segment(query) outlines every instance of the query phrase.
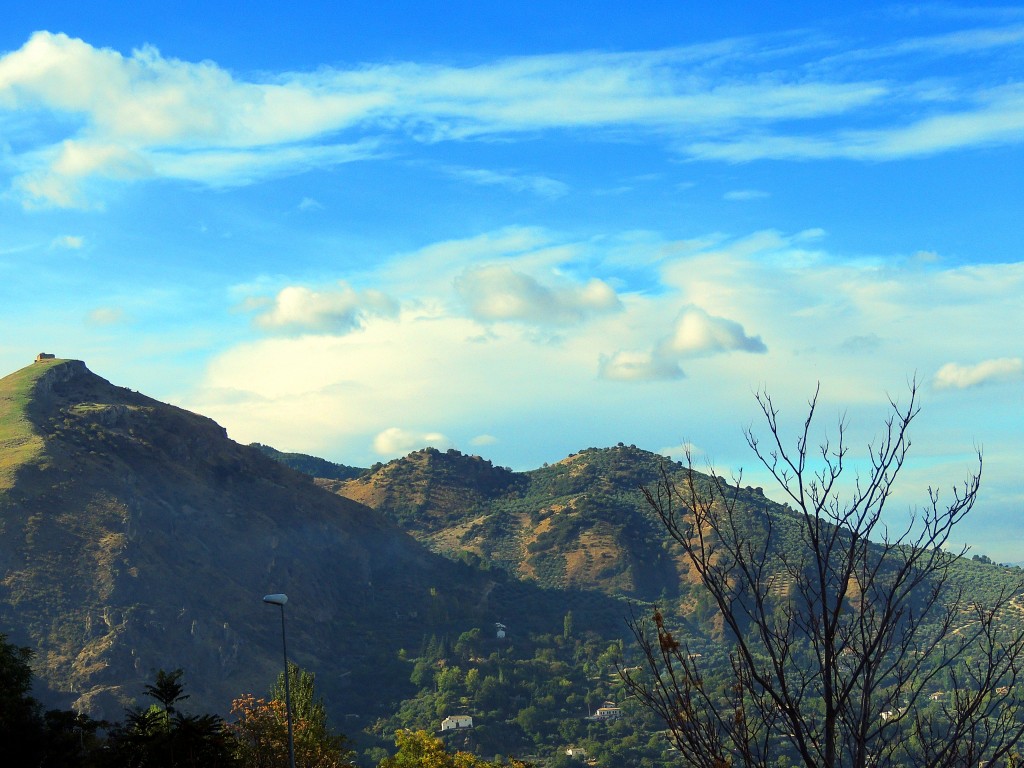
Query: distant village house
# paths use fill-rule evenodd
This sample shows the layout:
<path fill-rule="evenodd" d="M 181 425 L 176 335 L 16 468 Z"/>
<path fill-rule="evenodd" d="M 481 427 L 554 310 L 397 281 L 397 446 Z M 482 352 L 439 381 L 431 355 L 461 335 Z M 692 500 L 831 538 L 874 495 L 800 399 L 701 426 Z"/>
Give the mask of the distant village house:
<path fill-rule="evenodd" d="M 48 353 L 42 352 L 36 355 L 35 362 L 37 363 L 49 360 L 55 359 L 55 355 Z"/>
<path fill-rule="evenodd" d="M 597 709 L 594 718 L 600 720 L 614 720 L 622 716 L 622 710 L 614 702 L 606 701 L 603 706 L 602 706 Z"/>
<path fill-rule="evenodd" d="M 880 713 L 881 720 L 884 722 L 888 722 L 896 719 L 903 715 L 906 710 L 906 707 L 897 707 L 897 708 L 884 711 Z"/>
<path fill-rule="evenodd" d="M 441 723 L 441 731 L 455 730 L 460 729 L 467 729 L 473 727 L 473 721 L 472 716 L 460 715 L 446 717 Z"/>

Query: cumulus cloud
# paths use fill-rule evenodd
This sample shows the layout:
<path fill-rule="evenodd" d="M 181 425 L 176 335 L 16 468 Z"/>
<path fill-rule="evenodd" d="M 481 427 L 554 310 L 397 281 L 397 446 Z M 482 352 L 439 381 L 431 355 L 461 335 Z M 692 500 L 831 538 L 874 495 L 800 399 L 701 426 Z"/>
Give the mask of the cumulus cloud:
<path fill-rule="evenodd" d="M 372 316 L 394 316 L 398 310 L 397 302 L 382 292 L 377 290 L 357 291 L 340 281 L 336 289 L 315 290 L 301 286 L 288 286 L 283 289 L 271 300 L 261 297 L 247 299 L 247 308 L 261 311 L 256 317 L 256 324 L 264 330 L 287 333 L 320 332 L 346 333 L 360 326 L 365 318 Z"/>
<path fill-rule="evenodd" d="M 451 441 L 440 432 L 418 432 L 396 427 L 391 427 L 378 433 L 373 440 L 373 451 L 382 456 L 394 457 L 407 454 L 412 451 L 427 447 L 433 447 L 439 449 L 446 449 L 451 447 Z"/>
<path fill-rule="evenodd" d="M 646 381 L 679 379 L 686 377 L 681 365 L 684 359 L 702 357 L 732 352 L 765 353 L 767 349 L 760 337 L 748 337 L 742 325 L 726 318 L 711 315 L 699 307 L 688 307 L 678 316 L 671 334 L 658 342 L 651 352 L 621 351 L 601 356 L 599 363 L 599 377 L 623 381 Z"/>
<path fill-rule="evenodd" d="M 486 322 L 512 321 L 544 325 L 563 325 L 577 323 L 592 315 L 603 314 L 620 310 L 621 303 L 615 291 L 605 281 L 594 278 L 582 285 L 562 281 L 557 285 L 545 285 L 534 278 L 505 265 L 490 265 L 466 270 L 455 281 L 456 290 L 474 318 Z"/>
<path fill-rule="evenodd" d="M 694 357 L 736 351 L 756 353 L 765 353 L 767 349 L 760 337 L 748 337 L 742 325 L 726 318 L 713 316 L 698 307 L 691 307 L 684 310 L 677 319 L 673 334 L 659 345 L 659 350 L 666 356 Z"/>
<path fill-rule="evenodd" d="M 1024 361 L 1020 358 L 997 358 L 985 360 L 974 365 L 962 365 L 950 362 L 944 365 L 937 371 L 934 380 L 935 387 L 941 389 L 951 388 L 956 389 L 964 389 L 995 382 L 1016 381 L 1024 379 Z"/>

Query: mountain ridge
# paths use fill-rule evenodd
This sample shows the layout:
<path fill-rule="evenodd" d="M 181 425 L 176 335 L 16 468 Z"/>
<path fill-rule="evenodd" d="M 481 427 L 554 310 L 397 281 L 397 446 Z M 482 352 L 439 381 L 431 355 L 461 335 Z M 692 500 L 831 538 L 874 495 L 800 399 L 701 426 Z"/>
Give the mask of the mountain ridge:
<path fill-rule="evenodd" d="M 687 468 L 634 446 L 587 448 L 534 471 L 514 472 L 481 457 L 429 448 L 361 471 L 348 479 L 314 477 L 285 464 L 339 472 L 333 462 L 234 443 L 214 420 L 110 384 L 79 361 L 56 360 L 32 365 L 0 380 L 0 631 L 37 650 L 35 671 L 49 688 L 47 704 L 77 707 L 97 717 L 117 718 L 158 668 L 185 667 L 194 704 L 225 714 L 234 695 L 265 691 L 280 669 L 280 620 L 259 601 L 264 593 L 286 592 L 290 657 L 314 673 L 333 709 L 367 724 L 416 692 L 403 651 L 501 622 L 514 634 L 557 634 L 570 613 L 577 628 L 611 641 L 623 638 L 630 605 L 658 603 L 688 638 L 719 639 L 722 627 L 677 547 L 673 546 L 637 490 L 666 473 L 679 480 Z M 777 513 L 782 536 L 794 513 L 750 487 L 737 489 L 740 511 L 754 521 L 767 510 Z M 956 578 L 979 592 L 1007 582 L 1000 567 L 965 560 Z"/>
<path fill-rule="evenodd" d="M 279 624 L 259 598 L 271 592 L 289 593 L 289 646 L 295 660 L 320 672 L 327 691 L 342 711 L 360 711 L 369 705 L 358 700 L 386 668 L 395 667 L 394 649 L 375 638 L 379 632 L 392 637 L 396 646 L 418 644 L 424 632 L 446 620 L 481 623 L 507 611 L 488 604 L 510 594 L 499 579 L 432 554 L 388 520 L 368 508 L 318 488 L 312 479 L 264 456 L 259 450 L 229 441 L 223 428 L 209 419 L 110 384 L 77 361 L 56 360 L 0 380 L 0 390 L 7 391 L 5 422 L 17 422 L 19 444 L 35 440 L 31 454 L 5 455 L 13 482 L 0 491 L 0 621 L 15 641 L 37 649 L 35 669 L 63 705 L 70 703 L 98 717 L 116 717 L 157 668 L 190 667 L 194 701 L 226 714 L 232 696 L 248 690 L 262 691 L 276 677 L 280 648 Z M 377 707 L 403 692 L 384 688 Z"/>

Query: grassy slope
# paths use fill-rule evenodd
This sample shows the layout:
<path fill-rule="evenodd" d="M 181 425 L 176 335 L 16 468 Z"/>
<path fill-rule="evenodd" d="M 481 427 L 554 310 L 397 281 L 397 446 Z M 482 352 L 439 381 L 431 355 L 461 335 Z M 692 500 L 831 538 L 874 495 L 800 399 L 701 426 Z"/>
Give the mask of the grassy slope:
<path fill-rule="evenodd" d="M 34 385 L 47 370 L 64 361 L 55 359 L 34 364 L 0 379 L 0 491 L 12 487 L 17 469 L 26 463 L 39 458 L 43 452 L 44 440 L 28 419 L 26 411 Z"/>

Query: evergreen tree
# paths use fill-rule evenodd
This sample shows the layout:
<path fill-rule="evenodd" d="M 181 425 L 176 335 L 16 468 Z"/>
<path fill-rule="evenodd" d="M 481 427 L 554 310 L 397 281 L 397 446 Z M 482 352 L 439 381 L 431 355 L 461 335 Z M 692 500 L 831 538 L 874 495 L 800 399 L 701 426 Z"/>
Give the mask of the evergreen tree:
<path fill-rule="evenodd" d="M 28 765 L 37 760 L 42 748 L 42 722 L 39 703 L 31 696 L 32 676 L 30 662 L 33 654 L 29 648 L 16 646 L 8 642 L 6 635 L 0 633 L 0 741 L 4 746 L 5 759 L 13 760 L 12 764 L 23 764 Z"/>

